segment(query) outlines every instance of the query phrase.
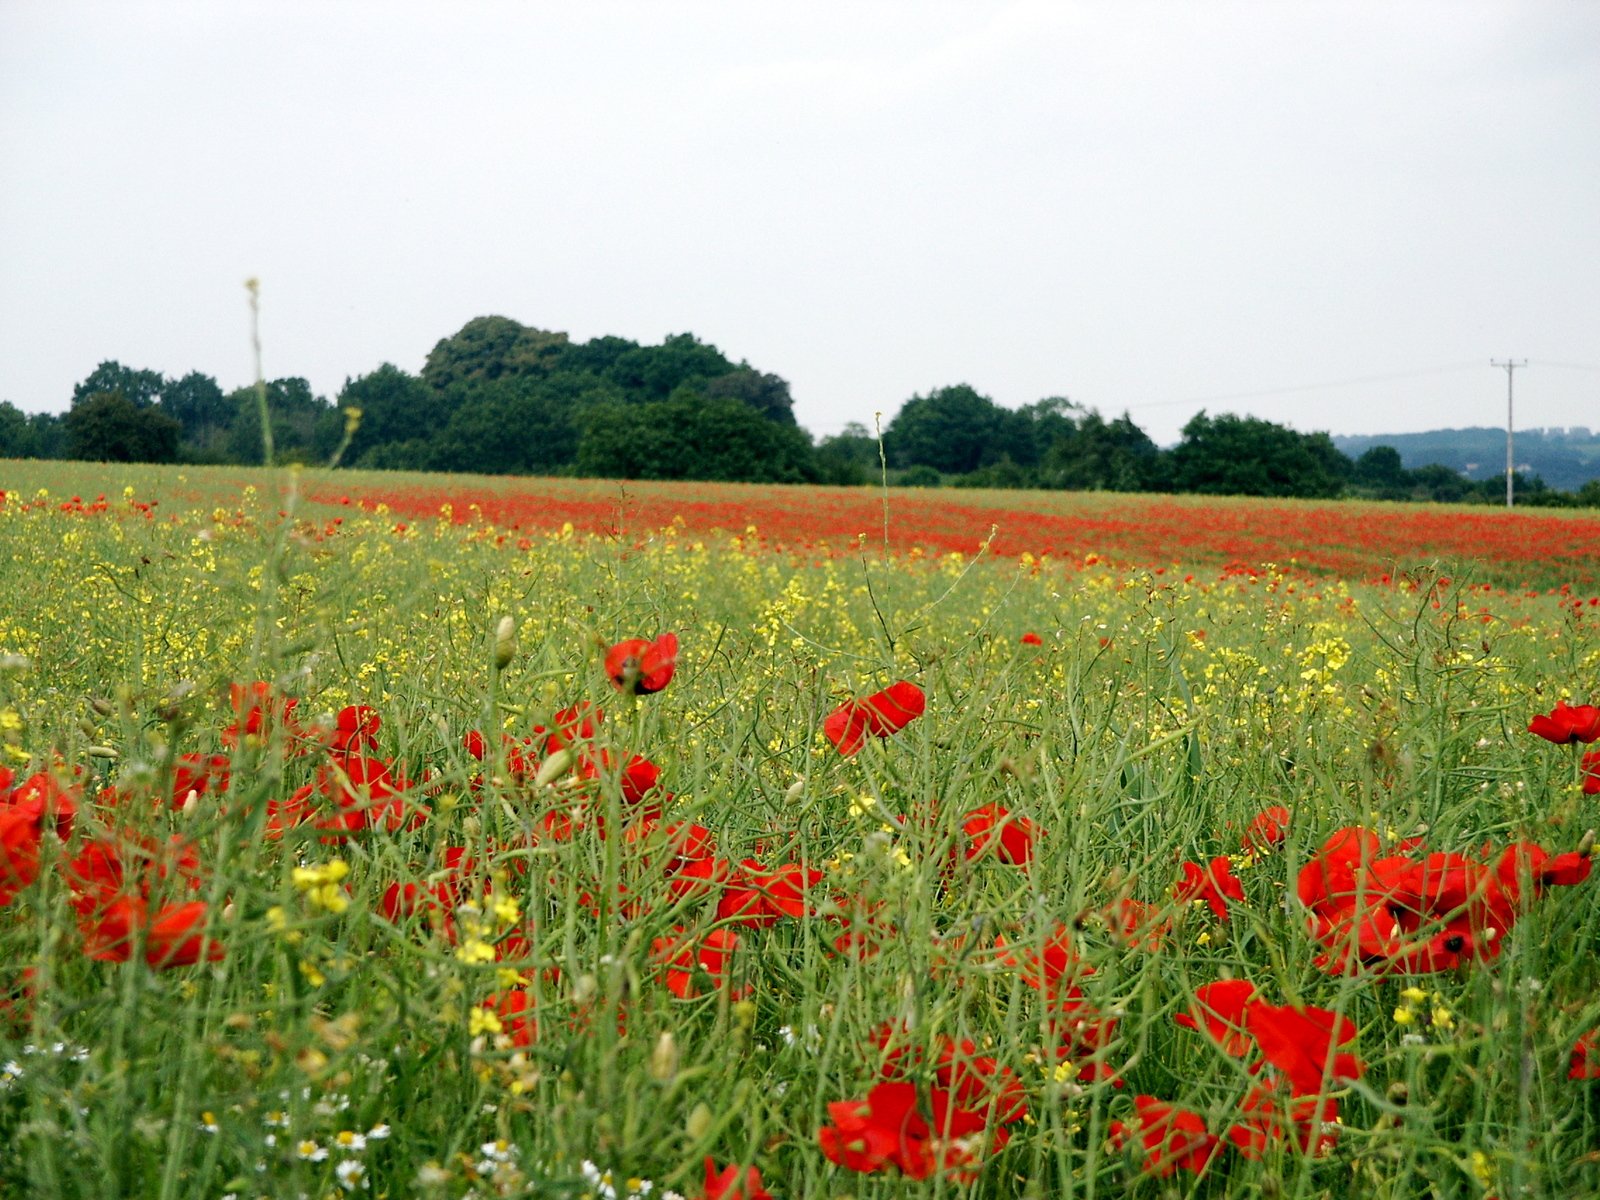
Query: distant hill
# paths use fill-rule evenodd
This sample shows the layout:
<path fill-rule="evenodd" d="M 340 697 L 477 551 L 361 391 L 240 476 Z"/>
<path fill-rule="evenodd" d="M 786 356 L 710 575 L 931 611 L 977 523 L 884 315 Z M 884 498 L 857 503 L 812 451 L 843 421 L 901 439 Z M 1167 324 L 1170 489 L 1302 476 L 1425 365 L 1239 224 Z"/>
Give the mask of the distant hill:
<path fill-rule="evenodd" d="M 1477 481 L 1505 475 L 1505 430 L 1498 427 L 1472 427 L 1418 433 L 1333 436 L 1334 445 L 1353 459 L 1374 445 L 1389 445 L 1399 452 L 1404 467 L 1409 470 L 1435 463 L 1446 465 Z M 1550 487 L 1572 492 L 1591 479 L 1600 478 L 1600 436 L 1583 427 L 1515 430 L 1514 447 L 1517 470 L 1538 476 Z"/>

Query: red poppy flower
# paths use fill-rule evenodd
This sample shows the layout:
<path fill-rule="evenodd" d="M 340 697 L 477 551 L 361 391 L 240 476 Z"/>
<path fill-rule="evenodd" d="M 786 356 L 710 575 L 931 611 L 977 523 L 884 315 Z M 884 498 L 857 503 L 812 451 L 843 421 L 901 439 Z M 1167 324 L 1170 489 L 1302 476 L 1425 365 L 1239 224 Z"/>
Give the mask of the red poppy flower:
<path fill-rule="evenodd" d="M 95 960 L 125 962 L 131 957 L 134 939 L 142 927 L 145 933 L 144 958 L 150 967 L 160 969 L 222 959 L 225 949 L 218 940 L 204 938 L 201 933 L 207 918 L 207 905 L 200 901 L 169 905 L 161 909 L 153 920 L 149 919 L 145 900 L 135 896 L 121 895 L 80 921 L 86 954 Z"/>
<path fill-rule="evenodd" d="M 1571 1051 L 1569 1067 L 1569 1079 L 1580 1080 L 1600 1079 L 1600 1029 L 1594 1029 L 1585 1033 L 1578 1038 Z"/>
<path fill-rule="evenodd" d="M 1245 1016 L 1256 995 L 1255 985 L 1245 980 L 1221 980 L 1198 987 L 1195 992 L 1195 1005 L 1191 1012 L 1175 1014 L 1174 1019 L 1178 1025 L 1197 1031 L 1204 1031 L 1230 1055 L 1244 1057 L 1254 1048 L 1253 1036 L 1246 1031 Z"/>
<path fill-rule="evenodd" d="M 1600 751 L 1585 753 L 1580 761 L 1580 767 L 1583 774 L 1582 779 L 1582 790 L 1585 795 L 1591 795 L 1600 794 Z"/>
<path fill-rule="evenodd" d="M 1558 702 L 1550 714 L 1534 716 L 1528 727 L 1528 731 L 1555 744 L 1592 743 L 1600 740 L 1600 707 L 1592 705 L 1569 706 L 1563 702 Z"/>
<path fill-rule="evenodd" d="M 1232 861 L 1225 855 L 1213 857 L 1205 869 L 1192 862 L 1182 863 L 1182 877 L 1175 889 L 1175 898 L 1181 902 L 1204 900 L 1218 920 L 1226 922 L 1229 915 L 1227 901 L 1231 899 L 1240 902 L 1245 900 L 1242 884 L 1232 873 Z"/>
<path fill-rule="evenodd" d="M 1592 854 L 1571 851 L 1552 856 L 1541 846 L 1530 842 L 1519 842 L 1505 847 L 1495 868 L 1495 875 L 1500 885 L 1513 900 L 1521 900 L 1524 877 L 1532 882 L 1532 898 L 1536 898 L 1547 885 L 1570 886 L 1586 881 L 1593 872 Z"/>
<path fill-rule="evenodd" d="M 849 701 L 832 711 L 823 721 L 823 733 L 843 757 L 852 756 L 861 749 L 869 735 L 885 738 L 899 731 L 926 711 L 926 699 L 922 689 L 910 682 L 902 680 L 881 691 L 862 699 Z"/>
<path fill-rule="evenodd" d="M 995 943 L 999 963 L 1019 970 L 1024 982 L 1029 986 L 1052 994 L 1076 983 L 1078 979 L 1093 973 L 1093 968 L 1082 964 L 1072 947 L 1070 930 L 1063 924 L 1058 924 L 1051 936 L 1039 945 L 1030 940 L 1007 939 L 996 935 Z"/>
<path fill-rule="evenodd" d="M 291 734 L 297 732 L 292 715 L 298 700 L 278 695 L 269 682 L 257 681 L 248 685 L 229 683 L 230 702 L 237 719 L 222 731 L 222 743 L 230 748 L 238 745 L 243 737 L 262 738 L 269 733 L 274 725 L 280 724 Z"/>
<path fill-rule="evenodd" d="M 587 701 L 582 701 L 575 705 L 558 710 L 552 716 L 552 729 L 538 724 L 531 729 L 535 738 L 544 737 L 546 753 L 552 754 L 578 741 L 592 740 L 604 718 L 603 710 Z"/>
<path fill-rule="evenodd" d="M 526 990 L 518 988 L 488 996 L 484 1002 L 484 1007 L 493 1009 L 501 1021 L 503 1034 L 511 1039 L 512 1045 L 519 1048 L 526 1048 L 538 1039 L 538 1023 L 528 1012 L 534 1007 L 532 999 Z"/>
<path fill-rule="evenodd" d="M 1031 858 L 1035 829 L 1031 822 L 1023 817 L 1015 817 L 1005 808 L 997 804 L 988 804 L 964 816 L 962 829 L 970 840 L 965 855 L 968 861 L 977 859 L 992 851 L 1002 862 L 1025 867 Z"/>
<path fill-rule="evenodd" d="M 1302 904 L 1317 911 L 1329 903 L 1351 898 L 1357 894 L 1356 876 L 1379 857 L 1381 843 L 1376 833 L 1363 827 L 1349 826 L 1337 830 L 1328 837 L 1318 852 L 1302 868 L 1297 879 L 1297 891 Z"/>
<path fill-rule="evenodd" d="M 202 900 L 165 906 L 146 927 L 144 953 L 147 964 L 156 968 L 193 965 L 201 961 L 216 961 L 224 957 L 224 948 L 221 942 L 203 937 L 208 911 L 207 906 Z"/>
<path fill-rule="evenodd" d="M 1337 1047 L 1354 1039 L 1358 1031 L 1351 1021 L 1325 1009 L 1313 1007 L 1276 1006 L 1257 1002 L 1247 1006 L 1244 1024 L 1265 1058 L 1288 1080 L 1293 1096 L 1317 1095 L 1328 1091 L 1328 1082 L 1359 1079 L 1364 1071 L 1364 1064 L 1352 1054 L 1338 1052 Z"/>
<path fill-rule="evenodd" d="M 740 864 L 740 870 L 728 878 L 717 912 L 719 920 L 729 920 L 752 927 L 769 927 L 785 917 L 801 919 L 814 907 L 807 903 L 807 893 L 823 881 L 824 871 L 793 863 L 783 864 L 768 873 L 757 860 L 747 859 Z"/>
<path fill-rule="evenodd" d="M 1241 842 L 1241 849 L 1248 850 L 1267 851 L 1281 844 L 1287 836 L 1291 818 L 1290 810 L 1283 806 L 1273 806 L 1264 810 L 1252 819 Z"/>
<path fill-rule="evenodd" d="M 632 805 L 639 804 L 658 784 L 661 772 L 656 764 L 639 755 L 630 755 L 618 774 L 618 780 L 623 800 Z M 597 780 L 614 770 L 613 759 L 609 751 L 603 749 L 593 753 L 586 753 L 580 757 L 577 769 L 578 778 Z"/>
<path fill-rule="evenodd" d="M 912 1179 L 926 1179 L 937 1170 L 948 1172 L 956 1182 L 970 1179 L 986 1153 L 981 1135 L 988 1124 L 986 1116 L 957 1107 L 946 1090 L 930 1089 L 930 1115 L 918 1111 L 916 1086 L 907 1082 L 881 1082 L 873 1087 L 865 1100 L 832 1102 L 827 1106 L 833 1124 L 818 1130 L 820 1147 L 828 1159 L 851 1170 L 874 1173 L 892 1165 Z M 1009 1135 L 1002 1127 L 991 1132 L 992 1149 L 1001 1149 Z"/>
<path fill-rule="evenodd" d="M 1110 1127 L 1111 1139 L 1119 1148 L 1137 1136 L 1145 1148 L 1145 1171 L 1164 1177 L 1170 1176 L 1180 1168 L 1198 1174 L 1205 1171 L 1221 1147 L 1219 1139 L 1208 1132 L 1203 1118 L 1197 1113 L 1169 1104 L 1149 1095 L 1135 1096 L 1136 1124 L 1132 1126 L 1119 1120 L 1112 1121 Z"/>
<path fill-rule="evenodd" d="M 1043 640 L 1037 633 L 1031 631 L 1022 634 L 1019 640 L 1020 644 L 1032 646 L 1039 646 L 1043 644 Z"/>
<path fill-rule="evenodd" d="M 763 1187 L 760 1171 L 753 1166 L 741 1171 L 737 1165 L 731 1165 L 719 1171 L 712 1156 L 707 1156 L 705 1160 L 705 1184 L 700 1200 L 774 1200 L 773 1195 Z"/>
<path fill-rule="evenodd" d="M 627 639 L 614 645 L 606 652 L 604 670 L 609 679 L 621 692 L 637 695 L 659 692 L 669 684 L 675 672 L 679 648 L 677 634 L 668 632 L 653 641 L 640 638 Z"/>
<path fill-rule="evenodd" d="M 1129 897 L 1122 897 L 1107 903 L 1098 911 L 1108 934 L 1128 945 L 1152 951 L 1161 950 L 1171 926 L 1163 908 Z"/>
<path fill-rule="evenodd" d="M 980 1054 L 975 1041 L 939 1035 L 934 1040 L 935 1085 L 947 1092 L 961 1108 L 983 1113 L 998 1124 L 1011 1124 L 1027 1114 L 1026 1093 L 1021 1081 L 1011 1069 L 999 1064 L 994 1057 Z M 886 1022 L 875 1031 L 872 1040 L 885 1054 L 881 1073 L 887 1079 L 900 1079 L 925 1060 L 921 1046 L 904 1044 L 911 1035 L 904 1024 Z"/>
<path fill-rule="evenodd" d="M 365 705 L 343 707 L 336 717 L 334 729 L 327 734 L 326 740 L 330 748 L 337 753 L 350 753 L 376 751 L 378 747 L 377 732 L 383 722 L 375 709 Z"/>
<path fill-rule="evenodd" d="M 1285 1115 L 1293 1122 L 1302 1151 L 1320 1156 L 1329 1153 L 1337 1143 L 1339 1111 L 1337 1098 L 1332 1096 L 1286 1097 L 1282 1088 L 1270 1082 L 1255 1085 L 1240 1104 L 1239 1111 L 1243 1119 L 1229 1128 L 1226 1136 L 1245 1159 L 1256 1161 L 1263 1158 L 1269 1143 L 1282 1140 L 1286 1134 Z"/>
<path fill-rule="evenodd" d="M 738 1166 L 727 1166 L 718 1172 L 715 1158 L 706 1154 L 706 1189 L 701 1194 L 701 1200 L 773 1200 L 773 1195 L 762 1186 L 762 1174 L 752 1166 L 739 1170 Z"/>
<path fill-rule="evenodd" d="M 697 942 L 679 926 L 673 929 L 674 937 L 656 937 L 652 943 L 652 956 L 665 966 L 665 979 L 668 990 L 681 999 L 693 998 L 699 994 L 695 986 L 694 975 L 697 969 L 710 976 L 714 984 L 720 987 L 732 953 L 738 944 L 738 934 L 726 928 L 713 929 Z"/>
<path fill-rule="evenodd" d="M 172 808 L 183 808 L 194 796 L 227 791 L 230 783 L 230 759 L 222 755 L 204 756 L 192 753 L 183 755 L 178 761 L 175 769 L 170 801 Z"/>
<path fill-rule="evenodd" d="M 38 875 L 44 832 L 52 827 L 62 841 L 70 836 L 76 810 L 72 795 L 47 774 L 35 775 L 7 794 L 3 788 L 10 778 L 9 771 L 0 783 L 0 906 L 9 903 L 16 893 L 34 882 Z"/>

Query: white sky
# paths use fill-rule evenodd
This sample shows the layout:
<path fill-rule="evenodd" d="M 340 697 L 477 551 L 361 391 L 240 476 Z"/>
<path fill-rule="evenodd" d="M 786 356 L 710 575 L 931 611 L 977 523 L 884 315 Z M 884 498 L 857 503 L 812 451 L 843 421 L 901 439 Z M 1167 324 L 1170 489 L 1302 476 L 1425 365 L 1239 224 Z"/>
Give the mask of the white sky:
<path fill-rule="evenodd" d="M 433 344 L 475 316 L 496 313 L 583 339 L 609 333 L 649 342 L 686 330 L 790 381 L 800 422 L 818 435 L 896 408 L 913 393 L 964 381 L 1011 407 L 1056 394 L 1132 417 L 1164 444 L 1201 405 L 1339 433 L 1504 423 L 1506 375 L 1489 358 L 1530 358 L 1516 378 L 1518 426 L 1600 424 L 1600 3 L 818 3 L 166 3 L 0 0 L 0 396 L 29 411 L 65 409 L 73 385 L 106 358 L 176 376 L 200 369 L 231 389 L 252 378 L 244 278 L 261 277 L 266 373 L 304 376 L 325 396 L 386 360 L 416 372 Z"/>

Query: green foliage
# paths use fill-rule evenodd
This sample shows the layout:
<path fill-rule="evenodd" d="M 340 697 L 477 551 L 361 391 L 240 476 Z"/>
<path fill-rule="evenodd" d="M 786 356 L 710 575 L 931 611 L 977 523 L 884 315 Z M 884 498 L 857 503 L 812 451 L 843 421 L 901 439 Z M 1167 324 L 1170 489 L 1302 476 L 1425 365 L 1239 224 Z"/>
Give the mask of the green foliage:
<path fill-rule="evenodd" d="M 177 420 L 150 406 L 140 407 L 120 391 L 110 392 L 88 393 L 77 400 L 64 418 L 67 457 L 76 459 L 113 462 L 174 462 L 178 456 L 181 427 Z"/>
<path fill-rule="evenodd" d="M 622 353 L 607 371 L 608 377 L 621 386 L 633 402 L 648 402 L 667 399 L 679 388 L 689 384 L 702 392 L 708 382 L 729 373 L 735 369 L 716 347 L 701 342 L 691 333 L 668 335 L 660 346 L 639 347 Z"/>
<path fill-rule="evenodd" d="M 158 401 L 167 385 L 167 381 L 158 371 L 130 369 L 112 359 L 100 363 L 90 375 L 74 387 L 71 401 L 74 405 L 98 393 L 120 394 L 134 406 L 141 409 L 150 407 Z"/>
<path fill-rule="evenodd" d="M 736 480 L 783 483 L 813 482 L 816 477 L 809 440 L 801 429 L 769 421 L 743 403 L 727 399 L 706 400 L 686 390 L 663 402 L 638 405 L 606 403 L 589 410 L 576 453 L 580 473 L 610 478 Z"/>
<path fill-rule="evenodd" d="M 1332 445 L 1327 435 L 1304 435 L 1262 419 L 1224 414 L 1214 418 L 1201 411 L 1184 426 L 1182 442 L 1171 452 L 1172 485 L 1178 490 L 1206 494 L 1315 498 L 1338 496 L 1351 465 Z"/>
<path fill-rule="evenodd" d="M 572 420 L 572 405 L 555 390 L 530 377 L 506 377 L 455 388 L 451 398 L 453 411 L 446 426 L 433 437 L 425 465 L 430 469 L 501 474 L 551 474 L 572 462 L 577 450 L 577 431 Z"/>
<path fill-rule="evenodd" d="M 815 448 L 814 458 L 821 483 L 845 486 L 857 486 L 868 483 L 879 476 L 881 466 L 879 446 L 876 437 L 858 422 L 849 422 L 839 434 L 824 437 Z"/>
<path fill-rule="evenodd" d="M 360 421 L 347 452 L 350 463 L 370 466 L 369 457 L 380 447 L 413 439 L 427 440 L 441 429 L 449 417 L 448 405 L 420 379 L 389 363 L 384 363 L 375 371 L 354 379 L 347 379 L 337 398 L 337 407 L 343 410 L 355 408 L 361 411 Z"/>
<path fill-rule="evenodd" d="M 744 364 L 726 374 L 714 377 L 704 383 L 703 392 L 708 399 L 730 399 L 739 401 L 768 419 L 783 424 L 792 425 L 796 423 L 788 383 L 779 376 L 760 372 Z"/>
<path fill-rule="evenodd" d="M 1000 457 L 1007 437 L 1010 414 L 965 383 L 910 398 L 884 431 L 884 442 L 890 465 L 898 467 L 925 465 L 943 473 L 965 473 Z"/>
<path fill-rule="evenodd" d="M 1108 423 L 1095 409 L 1084 413 L 1054 438 L 1041 464 L 1040 475 L 1046 486 L 1084 490 L 1121 491 L 1159 490 L 1164 480 L 1165 464 L 1159 448 L 1126 414 Z"/>
<path fill-rule="evenodd" d="M 893 482 L 895 486 L 921 488 L 937 488 L 942 486 L 944 481 L 940 472 L 931 466 L 924 464 L 918 464 L 899 472 Z"/>
<path fill-rule="evenodd" d="M 334 410 L 298 380 L 269 384 L 274 442 L 289 461 L 324 461 L 344 436 L 346 409 L 363 413 L 341 462 L 347 466 L 520 474 L 599 474 L 607 477 L 784 480 L 859 487 L 879 480 L 879 440 L 857 423 L 813 446 L 797 425 L 788 382 L 687 333 L 670 334 L 655 346 L 608 334 L 582 342 L 502 316 L 478 316 L 435 344 L 418 376 L 389 363 L 344 383 Z M 1126 412 L 1113 420 L 1059 395 L 1009 410 L 965 383 L 910 397 L 884 428 L 882 449 L 895 478 L 964 487 L 1177 492 L 1323 498 L 1338 497 L 1495 503 L 1502 497 L 1503 475 L 1480 461 L 1407 467 L 1435 435 L 1398 435 L 1393 446 L 1290 428 L 1254 417 L 1196 415 L 1176 448 L 1164 452 Z M 178 380 L 106 360 L 74 389 L 75 403 L 101 393 L 123 396 L 136 410 L 155 409 L 181 423 L 180 459 L 200 463 L 255 463 L 261 458 L 259 417 L 250 388 L 224 394 L 213 378 L 193 372 Z M 1578 483 L 1600 471 L 1600 441 L 1579 428 L 1519 434 L 1519 450 Z M 0 417 L 0 452 L 51 458 L 68 452 L 65 423 L 44 413 L 18 421 Z M 1516 484 L 1522 503 L 1549 506 L 1579 505 L 1579 495 L 1547 486 L 1553 476 L 1531 473 Z M 1501 430 L 1446 431 L 1449 453 L 1480 453 Z M 166 454 L 161 441 L 124 450 L 98 444 L 95 453 Z M 748 416 L 794 434 L 776 436 Z M 1353 464 L 1343 448 L 1361 453 Z"/>
<path fill-rule="evenodd" d="M 512 319 L 498 316 L 474 318 L 454 335 L 438 342 L 428 356 L 422 371 L 423 381 L 441 391 L 466 380 L 495 380 L 502 376 L 543 372 L 567 344 L 567 335 L 524 326 Z"/>
<path fill-rule="evenodd" d="M 0 402 L 0 458 L 39 458 L 51 456 L 43 452 L 43 439 L 34 419 L 9 402 Z"/>
<path fill-rule="evenodd" d="M 184 456 L 202 461 L 217 461 L 225 455 L 234 412 L 233 407 L 214 378 L 197 372 L 192 372 L 179 380 L 166 382 L 162 388 L 159 404 L 160 410 L 178 420 L 182 428 Z"/>
<path fill-rule="evenodd" d="M 308 381 L 297 376 L 266 382 L 267 398 L 276 455 L 281 462 L 313 463 L 327 461 L 342 436 L 344 416 L 324 399 L 313 394 Z M 227 398 L 236 414 L 228 436 L 228 452 L 234 462 L 261 462 L 262 446 L 258 402 L 255 387 L 244 387 L 231 392 Z"/>

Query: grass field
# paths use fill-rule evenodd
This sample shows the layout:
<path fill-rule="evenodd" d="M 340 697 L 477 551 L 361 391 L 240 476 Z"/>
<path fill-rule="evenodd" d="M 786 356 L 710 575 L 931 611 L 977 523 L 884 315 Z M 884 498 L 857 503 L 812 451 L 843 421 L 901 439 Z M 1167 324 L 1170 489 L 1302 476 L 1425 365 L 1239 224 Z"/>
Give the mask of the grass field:
<path fill-rule="evenodd" d="M 1007 493 L 856 492 L 0 462 L 0 1196 L 1035 1197 L 1577 1197 L 1600 1193 L 1600 923 L 1588 867 L 1600 775 L 1600 719 L 1577 707 L 1600 700 L 1600 517 L 1454 509 Z"/>

